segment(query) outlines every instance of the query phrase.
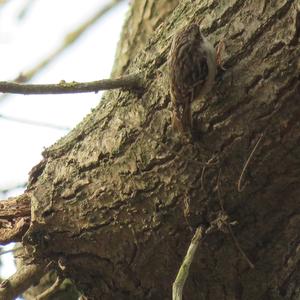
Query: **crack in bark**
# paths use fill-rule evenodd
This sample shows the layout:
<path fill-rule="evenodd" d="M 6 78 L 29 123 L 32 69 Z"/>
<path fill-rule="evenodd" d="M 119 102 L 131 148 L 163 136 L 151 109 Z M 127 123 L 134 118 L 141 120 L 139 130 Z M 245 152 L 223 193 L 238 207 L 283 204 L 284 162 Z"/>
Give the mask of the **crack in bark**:
<path fill-rule="evenodd" d="M 259 39 L 271 29 L 272 25 L 273 25 L 281 18 L 286 14 L 287 14 L 294 1 L 295 0 L 287 0 L 283 6 L 279 9 L 276 10 L 274 14 L 269 17 L 265 22 L 261 23 L 259 28 L 257 28 L 255 32 L 248 39 L 244 44 L 242 49 L 237 53 L 229 58 L 227 62 L 225 64 L 226 69 L 230 66 L 234 66 L 237 62 L 242 60 L 246 57 L 250 55 L 253 50 L 253 47 Z"/>

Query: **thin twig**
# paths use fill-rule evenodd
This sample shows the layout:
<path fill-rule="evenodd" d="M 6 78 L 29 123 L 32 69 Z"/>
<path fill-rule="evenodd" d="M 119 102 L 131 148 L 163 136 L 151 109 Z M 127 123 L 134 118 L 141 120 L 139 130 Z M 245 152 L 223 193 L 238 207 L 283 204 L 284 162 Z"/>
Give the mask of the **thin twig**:
<path fill-rule="evenodd" d="M 194 257 L 196 251 L 200 242 L 203 238 L 205 234 L 205 229 L 201 226 L 197 228 L 195 233 L 192 239 L 186 255 L 180 268 L 172 288 L 172 299 L 175 300 L 181 300 L 182 298 L 182 294 L 184 285 L 189 273 L 189 269 Z"/>
<path fill-rule="evenodd" d="M 112 1 L 103 7 L 103 6 L 90 18 L 89 18 L 84 22 L 75 30 L 66 35 L 60 47 L 58 48 L 51 54 L 45 59 L 39 63 L 31 69 L 27 71 L 22 72 L 19 76 L 12 81 L 19 83 L 29 82 L 34 76 L 47 66 L 55 59 L 65 50 L 76 42 L 79 38 L 81 36 L 94 24 L 103 16 L 116 6 L 124 0 L 112 0 Z M 6 95 L 2 95 L 0 98 L 0 101 L 4 100 Z"/>
<path fill-rule="evenodd" d="M 43 292 L 43 293 L 36 297 L 36 300 L 46 300 L 50 298 L 50 296 L 54 295 L 57 291 L 64 280 L 65 279 L 58 275 L 56 280 L 51 287 L 50 287 Z"/>
<path fill-rule="evenodd" d="M 34 126 L 45 127 L 60 130 L 67 131 L 71 130 L 69 129 L 71 128 L 58 125 L 48 123 L 44 122 L 35 121 L 26 119 L 9 116 L 1 114 L 0 113 L 0 118 L 6 120 L 18 123 L 21 123 Z"/>
<path fill-rule="evenodd" d="M 254 269 L 255 267 L 241 247 L 236 237 L 235 236 L 230 222 L 226 222 L 227 227 L 233 241 L 238 251 L 242 256 L 251 268 Z M 222 213 L 225 214 L 224 203 L 223 199 L 221 196 L 221 183 L 220 179 L 221 175 L 221 169 L 220 167 L 217 181 L 217 189 L 219 201 Z"/>
<path fill-rule="evenodd" d="M 223 212 L 225 212 L 224 207 L 224 202 L 222 197 L 221 196 L 221 184 L 220 180 L 221 174 L 221 169 L 220 167 L 217 179 L 217 187 L 218 197 L 222 213 Z"/>
<path fill-rule="evenodd" d="M 201 174 L 201 187 L 204 192 L 205 190 L 204 181 L 204 177 L 207 165 L 210 165 L 210 163 L 212 163 L 213 162 L 215 158 L 217 158 L 214 154 L 207 162 L 207 163 L 208 164 L 203 166 Z"/>
<path fill-rule="evenodd" d="M 0 92 L 5 93 L 22 94 L 26 95 L 33 94 L 61 94 L 78 93 L 97 92 L 101 90 L 108 90 L 121 88 L 128 89 L 140 89 L 144 86 L 142 77 L 140 72 L 135 74 L 126 75 L 122 77 L 114 79 L 107 79 L 89 82 L 68 82 L 62 81 L 57 84 L 23 84 L 11 82 L 0 82 Z"/>
<path fill-rule="evenodd" d="M 242 192 L 245 186 L 241 187 L 244 175 L 247 168 L 257 148 L 264 134 L 262 133 L 255 145 L 248 158 L 243 168 L 239 179 L 238 182 L 237 188 L 238 192 Z"/>
<path fill-rule="evenodd" d="M 230 233 L 232 239 L 237 249 L 248 264 L 251 269 L 254 269 L 255 267 L 255 266 L 250 260 L 243 249 L 241 248 L 240 244 L 237 239 L 233 232 L 232 227 L 230 223 L 228 223 L 228 229 Z"/>

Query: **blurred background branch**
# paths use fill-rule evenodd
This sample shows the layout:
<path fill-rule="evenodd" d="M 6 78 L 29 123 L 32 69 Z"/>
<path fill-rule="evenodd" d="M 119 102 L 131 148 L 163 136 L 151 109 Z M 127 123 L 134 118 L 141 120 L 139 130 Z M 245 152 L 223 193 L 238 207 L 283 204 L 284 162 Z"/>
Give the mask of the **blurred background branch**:
<path fill-rule="evenodd" d="M 14 122 L 21 123 L 34 126 L 45 127 L 59 130 L 68 131 L 71 129 L 68 127 L 58 125 L 45 122 L 31 120 L 27 119 L 19 118 L 11 116 L 3 115 L 5 114 L 0 114 L 0 118 L 6 120 Z M 0 192 L 1 194 L 1 189 Z"/>
<path fill-rule="evenodd" d="M 60 46 L 55 50 L 47 57 L 41 61 L 35 66 L 28 70 L 22 71 L 19 76 L 12 80 L 13 81 L 19 83 L 23 83 L 28 82 L 32 79 L 41 71 L 46 67 L 67 49 L 72 45 L 93 25 L 102 17 L 114 8 L 118 4 L 125 0 L 113 0 L 103 7 L 102 5 L 97 12 L 91 17 L 90 17 L 80 25 L 73 31 L 67 34 L 64 39 Z M 30 0 L 24 8 L 26 12 L 32 4 Z M 4 100 L 8 95 L 0 95 L 0 102 Z M 24 10 L 21 14 L 22 15 L 24 14 Z"/>

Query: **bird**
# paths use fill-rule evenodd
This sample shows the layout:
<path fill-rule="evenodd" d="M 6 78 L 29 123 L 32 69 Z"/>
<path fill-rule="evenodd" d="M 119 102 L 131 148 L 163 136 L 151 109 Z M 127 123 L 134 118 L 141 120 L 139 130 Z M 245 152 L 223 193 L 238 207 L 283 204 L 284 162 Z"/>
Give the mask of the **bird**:
<path fill-rule="evenodd" d="M 175 35 L 172 42 L 168 60 L 169 71 L 170 91 L 173 110 L 173 128 L 185 135 L 192 132 L 192 113 L 191 106 L 193 101 L 198 98 L 202 97 L 210 91 L 214 83 L 217 66 L 217 53 L 213 46 L 203 34 L 199 25 L 195 23 L 193 23 L 186 26 L 177 33 Z"/>

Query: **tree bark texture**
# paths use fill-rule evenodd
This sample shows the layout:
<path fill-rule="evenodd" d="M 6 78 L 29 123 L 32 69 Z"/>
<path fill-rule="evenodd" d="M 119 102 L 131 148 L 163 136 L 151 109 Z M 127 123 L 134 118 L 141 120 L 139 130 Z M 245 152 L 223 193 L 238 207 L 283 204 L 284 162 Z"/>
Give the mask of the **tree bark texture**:
<path fill-rule="evenodd" d="M 196 254 L 184 292 L 185 299 L 300 299 L 299 255 L 300 139 L 300 76 L 300 6 L 298 0 L 223 0 L 173 1 L 137 0 L 132 3 L 119 45 L 113 74 L 120 75 L 143 71 L 148 81 L 144 91 L 112 91 L 105 94 L 100 104 L 74 130 L 43 153 L 44 159 L 31 175 L 27 193 L 31 198 L 32 223 L 22 243 L 36 260 L 60 261 L 66 273 L 86 295 L 90 299 L 171 299 L 172 284 L 197 225 L 207 225 L 218 216 L 221 201 L 230 220 L 239 223 L 232 228 L 240 246 L 255 266 L 252 270 L 234 245 L 229 234 L 216 233 L 208 237 Z M 167 57 L 172 37 L 181 27 L 192 22 L 201 23 L 202 30 L 214 45 L 223 40 L 226 46 L 222 54 L 225 71 L 219 70 L 212 93 L 195 104 L 193 118 L 198 134 L 196 141 L 188 142 L 175 134 L 171 126 L 171 110 L 167 71 Z M 262 137 L 241 179 L 242 168 L 262 133 Z M 217 163 L 202 167 L 212 157 Z M 242 186 L 241 193 L 236 189 L 239 178 Z"/>

